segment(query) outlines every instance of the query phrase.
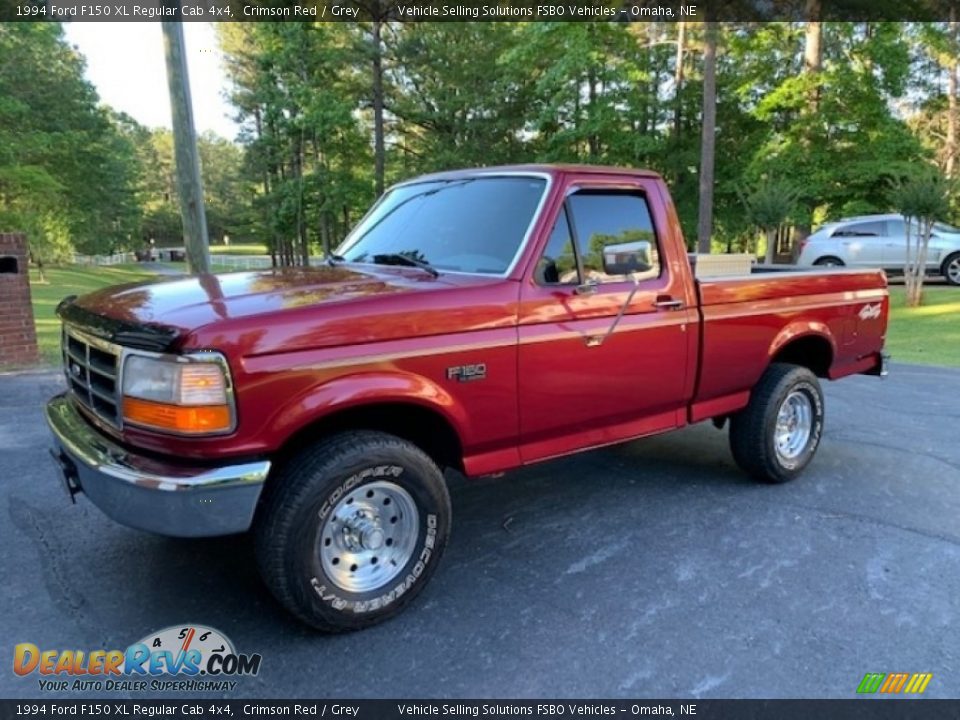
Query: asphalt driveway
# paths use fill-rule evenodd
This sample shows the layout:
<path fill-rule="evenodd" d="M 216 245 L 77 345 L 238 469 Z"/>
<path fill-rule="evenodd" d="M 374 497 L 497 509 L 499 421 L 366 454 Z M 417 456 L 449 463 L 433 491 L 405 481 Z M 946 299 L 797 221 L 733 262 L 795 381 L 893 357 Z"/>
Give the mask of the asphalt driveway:
<path fill-rule="evenodd" d="M 246 537 L 192 541 L 154 537 L 113 524 L 84 498 L 70 506 L 48 458 L 42 402 L 61 387 L 56 374 L 0 375 L 0 663 L 0 697 L 38 697 L 37 679 L 14 677 L 10 663 L 15 642 L 32 642 L 43 648 L 123 648 L 152 631 L 177 623 L 198 622 L 224 631 L 241 651 L 262 653 L 260 676 L 239 683 L 237 697 L 851 697 L 865 672 L 933 672 L 926 696 L 960 698 L 960 371 L 895 365 L 888 381 L 859 377 L 827 385 L 827 425 L 819 455 L 804 477 L 789 486 L 758 486 L 740 474 L 729 456 L 725 434 L 707 425 L 541 465 L 492 481 L 472 482 L 450 477 L 455 517 L 452 538 L 441 568 L 418 602 L 398 619 L 366 632 L 329 638 L 299 626 L 275 603 L 258 578 Z"/>

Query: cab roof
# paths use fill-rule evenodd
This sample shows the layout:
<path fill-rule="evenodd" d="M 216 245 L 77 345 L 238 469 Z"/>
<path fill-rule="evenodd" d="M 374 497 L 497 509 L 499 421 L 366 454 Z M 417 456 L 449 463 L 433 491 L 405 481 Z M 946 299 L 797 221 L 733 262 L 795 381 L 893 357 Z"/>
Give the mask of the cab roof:
<path fill-rule="evenodd" d="M 660 179 L 660 175 L 654 171 L 641 169 L 580 164 L 517 164 L 485 167 L 465 168 L 422 175 L 400 183 L 462 179 L 482 175 L 513 174 L 534 173 L 544 175 L 555 176 L 566 173 L 574 174 L 621 175 L 626 176 Z"/>

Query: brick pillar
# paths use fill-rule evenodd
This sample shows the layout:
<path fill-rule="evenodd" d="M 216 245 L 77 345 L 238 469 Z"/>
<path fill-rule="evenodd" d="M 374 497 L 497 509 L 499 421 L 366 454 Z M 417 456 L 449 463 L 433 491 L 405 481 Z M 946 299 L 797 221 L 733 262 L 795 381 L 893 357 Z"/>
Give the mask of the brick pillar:
<path fill-rule="evenodd" d="M 28 270 L 27 243 L 24 235 L 0 233 L 0 367 L 25 365 L 37 362 L 39 357 L 30 290 Z"/>

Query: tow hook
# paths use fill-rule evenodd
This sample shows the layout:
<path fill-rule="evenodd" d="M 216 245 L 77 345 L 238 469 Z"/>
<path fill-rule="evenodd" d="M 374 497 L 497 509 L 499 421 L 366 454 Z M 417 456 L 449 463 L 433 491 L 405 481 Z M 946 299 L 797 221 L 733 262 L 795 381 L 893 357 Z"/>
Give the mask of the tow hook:
<path fill-rule="evenodd" d="M 71 503 L 76 504 L 75 496 L 83 491 L 78 482 L 78 476 L 76 468 L 73 462 L 65 456 L 62 452 L 58 452 L 53 449 L 49 449 L 49 453 L 60 471 L 63 486 L 67 493 Z"/>

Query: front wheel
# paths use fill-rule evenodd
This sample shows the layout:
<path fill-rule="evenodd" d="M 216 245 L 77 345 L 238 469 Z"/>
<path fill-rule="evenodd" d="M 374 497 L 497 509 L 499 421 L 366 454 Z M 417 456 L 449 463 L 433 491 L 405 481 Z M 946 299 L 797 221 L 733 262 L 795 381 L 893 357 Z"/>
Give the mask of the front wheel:
<path fill-rule="evenodd" d="M 770 483 L 783 483 L 794 479 L 809 464 L 817 450 L 823 430 L 824 408 L 822 391 L 816 376 L 808 368 L 782 363 L 774 363 L 765 372 L 753 389 L 748 406 L 732 417 L 730 429 L 730 445 L 735 460 L 742 469 L 757 480 Z"/>
<path fill-rule="evenodd" d="M 839 258 L 831 256 L 825 256 L 817 259 L 813 264 L 819 267 L 842 267 L 846 264 Z"/>
<path fill-rule="evenodd" d="M 420 592 L 436 568 L 449 534 L 451 507 L 446 485 L 438 467 L 414 444 L 380 432 L 357 431 L 334 436 L 299 453 L 270 480 L 254 526 L 255 550 L 261 575 L 277 599 L 298 618 L 317 629 L 332 632 L 361 629 L 393 617 Z"/>

